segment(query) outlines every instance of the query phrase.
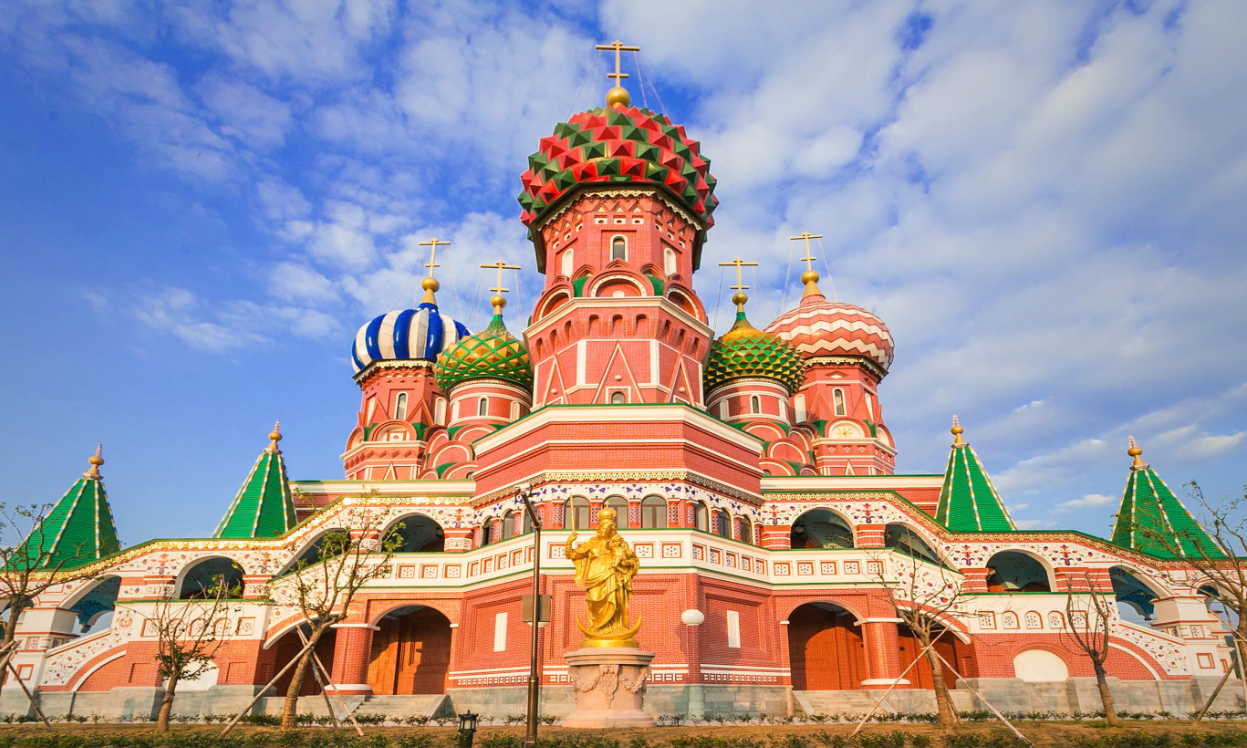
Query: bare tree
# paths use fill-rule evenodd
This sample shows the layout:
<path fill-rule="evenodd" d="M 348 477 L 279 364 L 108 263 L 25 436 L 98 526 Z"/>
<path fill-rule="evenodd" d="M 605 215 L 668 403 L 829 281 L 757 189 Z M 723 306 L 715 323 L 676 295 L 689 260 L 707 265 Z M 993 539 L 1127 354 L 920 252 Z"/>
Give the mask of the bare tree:
<path fill-rule="evenodd" d="M 150 630 L 154 629 L 158 643 L 157 659 L 159 673 L 166 681 L 157 726 L 160 732 L 169 732 L 169 720 L 179 682 L 197 680 L 213 667 L 216 654 L 231 636 L 230 614 L 241 608 L 236 602 L 242 591 L 239 586 L 229 586 L 223 576 L 217 576 L 205 590 L 202 598 L 193 600 L 172 600 L 167 598 L 156 604 L 145 625 Z"/>
<path fill-rule="evenodd" d="M 904 555 L 894 553 L 875 556 L 873 560 L 878 563 L 877 577 L 896 614 L 910 630 L 921 645 L 931 669 L 939 719 L 942 726 L 957 723 L 956 710 L 945 682 L 943 665 L 934 645 L 948 631 L 942 622 L 959 613 L 965 597 L 961 583 L 941 564 L 922 561 L 916 548 L 898 548 L 905 551 Z M 889 562 L 896 577 L 894 582 L 886 578 Z"/>
<path fill-rule="evenodd" d="M 273 597 L 278 602 L 288 602 L 298 608 L 309 631 L 308 640 L 311 646 L 306 648 L 295 667 L 285 699 L 282 717 L 282 730 L 296 727 L 298 699 L 303 681 L 320 639 L 331 627 L 347 618 L 350 606 L 357 592 L 368 583 L 386 574 L 393 555 L 402 544 L 401 523 L 392 528 L 385 538 L 377 539 L 378 524 L 368 510 L 355 510 L 350 531 L 332 530 L 320 539 L 316 558 L 299 560 L 291 574 L 272 583 Z"/>
<path fill-rule="evenodd" d="M 1107 723 L 1111 726 L 1117 726 L 1119 721 L 1108 685 L 1105 664 L 1110 651 L 1110 640 L 1112 623 L 1114 619 L 1114 603 L 1093 585 L 1090 575 L 1085 573 L 1086 591 L 1076 591 L 1071 581 L 1067 590 L 1066 609 L 1067 630 L 1061 636 L 1070 640 L 1092 663 Z"/>
<path fill-rule="evenodd" d="M 1193 480 L 1184 486 L 1187 497 L 1197 508 L 1203 533 L 1193 528 L 1177 529 L 1164 527 L 1152 517 L 1135 517 L 1133 525 L 1135 533 L 1146 542 L 1186 561 L 1194 572 L 1194 578 L 1176 579 L 1171 572 L 1171 580 L 1201 592 L 1222 606 L 1228 620 L 1224 621 L 1231 634 L 1241 671 L 1244 699 L 1247 704 L 1247 662 L 1244 658 L 1247 642 L 1247 559 L 1247 488 L 1243 497 L 1225 497 L 1216 502 L 1206 499 L 1199 485 Z"/>

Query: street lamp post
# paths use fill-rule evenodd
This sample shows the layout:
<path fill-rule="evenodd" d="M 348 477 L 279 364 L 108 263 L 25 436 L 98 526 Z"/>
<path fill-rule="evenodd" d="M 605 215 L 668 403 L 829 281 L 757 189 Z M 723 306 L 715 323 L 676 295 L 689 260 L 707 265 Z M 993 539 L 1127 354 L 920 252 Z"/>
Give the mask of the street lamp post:
<path fill-rule="evenodd" d="M 532 631 L 528 688 L 528 710 L 527 729 L 524 745 L 536 747 L 539 716 L 539 695 L 540 685 L 538 673 L 539 641 L 539 629 L 541 617 L 540 573 L 541 551 L 541 534 L 542 524 L 531 501 L 533 493 L 531 484 L 520 485 L 519 490 L 534 533 L 534 547 L 531 626 Z"/>

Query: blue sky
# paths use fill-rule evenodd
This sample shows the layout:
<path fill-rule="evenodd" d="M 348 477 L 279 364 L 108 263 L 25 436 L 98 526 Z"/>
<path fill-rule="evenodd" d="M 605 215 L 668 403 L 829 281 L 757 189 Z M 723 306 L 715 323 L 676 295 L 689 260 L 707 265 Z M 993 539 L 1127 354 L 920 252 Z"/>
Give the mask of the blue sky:
<path fill-rule="evenodd" d="M 69 0 L 17 0 L 0 19 L 0 306 L 8 363 L 0 372 L 0 491 L 8 504 L 55 501 L 84 469 L 97 441 L 105 443 L 105 475 L 122 539 L 209 535 L 280 417 L 292 478 L 335 478 L 359 401 L 346 353 L 355 329 L 373 315 L 415 299 L 419 241 L 435 235 L 454 243 L 441 258 L 442 309 L 479 329 L 489 313 L 477 265 L 501 258 L 524 267 L 508 313 L 515 332 L 540 288 L 515 201 L 526 156 L 559 120 L 602 99 L 606 58 L 591 77 L 593 43 L 619 38 L 642 47 L 645 99 L 631 62 L 633 101 L 663 108 L 704 144 L 722 199 L 696 284 L 709 307 L 719 298 L 719 261 L 738 255 L 762 262 L 749 314 L 760 325 L 799 298 L 788 237 L 805 229 L 825 236 L 817 252 L 841 299 L 874 309 L 895 333 L 897 358 L 880 394 L 904 472 L 942 471 L 954 412 L 1022 526 L 1106 533 L 1126 476 L 1128 433 L 1172 487 L 1197 478 L 1214 497 L 1242 491 L 1247 443 L 1247 250 L 1247 50 L 1240 42 L 1247 6 L 1236 2 L 789 2 L 781 14 L 758 2 L 632 0 L 550 4 L 406 3 L 387 0 L 163 3 Z"/>

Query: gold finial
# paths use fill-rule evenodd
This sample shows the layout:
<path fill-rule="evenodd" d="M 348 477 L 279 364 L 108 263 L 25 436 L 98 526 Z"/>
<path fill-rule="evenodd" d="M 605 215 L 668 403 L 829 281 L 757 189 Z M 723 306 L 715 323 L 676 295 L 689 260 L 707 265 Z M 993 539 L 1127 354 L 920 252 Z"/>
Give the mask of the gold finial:
<path fill-rule="evenodd" d="M 1130 447 L 1126 453 L 1133 458 L 1132 470 L 1145 470 L 1150 466 L 1141 459 L 1143 451 L 1137 444 L 1133 436 L 1129 436 L 1129 441 Z"/>
<path fill-rule="evenodd" d="M 510 290 L 501 286 L 503 270 L 508 269 L 519 270 L 519 266 L 506 265 L 504 261 L 500 260 L 492 264 L 483 264 L 479 266 L 482 268 L 495 268 L 497 271 L 497 286 L 489 289 L 496 294 L 491 299 L 491 304 L 495 314 L 501 315 L 503 309 L 506 305 L 506 299 L 501 294 Z"/>
<path fill-rule="evenodd" d="M 280 421 L 278 420 L 275 424 L 273 431 L 268 435 L 272 443 L 266 448 L 265 452 L 269 454 L 281 454 L 281 451 L 278 446 L 278 442 L 283 438 L 280 432 Z"/>
<path fill-rule="evenodd" d="M 964 430 L 960 425 L 957 415 L 953 415 L 953 425 L 950 431 L 955 437 L 953 447 L 965 446 L 967 444 L 962 436 Z"/>
<path fill-rule="evenodd" d="M 626 46 L 617 40 L 607 45 L 596 45 L 595 50 L 614 50 L 615 64 L 615 72 L 607 74 L 607 77 L 614 79 L 615 85 L 607 92 L 606 103 L 607 107 L 613 107 L 618 104 L 626 107 L 630 105 L 630 94 L 621 85 L 622 80 L 630 76 L 621 72 L 621 51 L 628 51 L 638 52 L 640 48 L 635 46 Z"/>
<path fill-rule="evenodd" d="M 88 472 L 84 473 L 83 477 L 89 480 L 101 480 L 102 477 L 99 471 L 99 467 L 103 465 L 105 461 L 102 457 L 102 444 L 99 444 L 96 451 L 88 460 L 91 466 Z"/>
<path fill-rule="evenodd" d="M 429 271 L 427 277 L 422 280 L 421 285 L 425 292 L 423 297 L 420 303 L 426 303 L 435 304 L 435 300 L 434 293 L 440 288 L 440 284 L 433 276 L 434 268 L 439 266 L 435 260 L 437 246 L 442 245 L 449 246 L 451 242 L 439 240 L 436 236 L 430 240 L 419 242 L 420 246 L 430 246 L 430 262 L 425 264 Z"/>
<path fill-rule="evenodd" d="M 800 260 L 807 264 L 807 270 L 801 275 L 801 281 L 805 287 L 802 298 L 817 295 L 821 297 L 822 293 L 816 284 L 820 277 L 819 273 L 812 268 L 812 263 L 815 259 L 810 254 L 810 239 L 821 239 L 822 235 L 811 234 L 807 231 L 798 236 L 790 237 L 790 241 L 804 240 L 805 256 Z"/>
<path fill-rule="evenodd" d="M 750 287 L 743 284 L 742 281 L 741 268 L 745 266 L 758 266 L 757 262 L 746 262 L 738 257 L 731 261 L 718 263 L 721 266 L 735 266 L 736 270 L 736 285 L 729 287 L 737 292 L 731 298 L 732 303 L 736 304 L 738 313 L 744 313 L 744 304 L 748 301 L 748 296 L 743 292 Z"/>

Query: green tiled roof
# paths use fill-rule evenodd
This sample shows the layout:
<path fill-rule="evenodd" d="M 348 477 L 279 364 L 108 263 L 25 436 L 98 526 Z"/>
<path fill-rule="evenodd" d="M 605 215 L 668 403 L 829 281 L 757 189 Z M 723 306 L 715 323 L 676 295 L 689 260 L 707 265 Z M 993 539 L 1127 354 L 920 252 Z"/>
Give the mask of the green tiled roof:
<path fill-rule="evenodd" d="M 120 545 L 103 482 L 98 470 L 103 461 L 98 450 L 91 460 L 92 468 L 80 478 L 58 502 L 12 557 L 12 564 L 37 564 L 44 568 L 70 568 L 94 561 L 119 551 Z"/>
<path fill-rule="evenodd" d="M 1007 532 L 1017 530 L 1001 499 L 973 449 L 961 437 L 962 430 L 954 418 L 954 432 L 956 439 L 951 450 L 935 518 L 953 532 Z"/>
<path fill-rule="evenodd" d="M 1114 544 L 1162 558 L 1174 559 L 1180 556 L 1194 558 L 1209 557 L 1216 558 L 1225 557 L 1222 552 L 1176 496 L 1151 467 L 1138 458 L 1141 452 L 1131 439 L 1131 452 L 1136 459 L 1127 481 L 1111 539 Z M 1161 542 L 1160 537 L 1172 538 L 1170 543 Z"/>
<path fill-rule="evenodd" d="M 214 538 L 240 539 L 245 538 L 270 538 L 283 535 L 296 525 L 295 510 L 283 458 L 277 443 L 281 437 L 276 429 L 270 437 L 274 441 L 259 457 L 228 511 L 213 534 Z"/>
<path fill-rule="evenodd" d="M 752 328 L 742 310 L 738 310 L 732 329 L 711 344 L 703 374 L 703 388 L 708 393 L 724 383 L 743 378 L 768 378 L 783 384 L 791 392 L 796 392 L 803 385 L 806 374 L 804 362 L 791 344 L 776 335 Z"/>

